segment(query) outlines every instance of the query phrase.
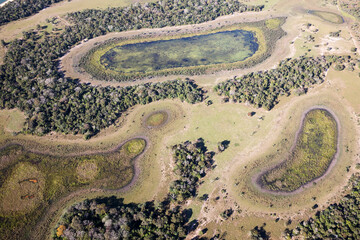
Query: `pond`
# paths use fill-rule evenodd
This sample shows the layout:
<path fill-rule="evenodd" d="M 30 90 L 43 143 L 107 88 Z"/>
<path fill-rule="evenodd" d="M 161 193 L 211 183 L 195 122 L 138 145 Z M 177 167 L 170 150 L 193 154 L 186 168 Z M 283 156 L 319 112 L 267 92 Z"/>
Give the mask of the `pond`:
<path fill-rule="evenodd" d="M 254 55 L 260 46 L 254 32 L 242 30 L 232 30 L 181 38 L 175 39 L 143 42 L 116 46 L 107 51 L 100 59 L 101 64 L 107 69 L 121 73 L 144 73 L 166 69 L 195 66 L 232 63 L 242 61 Z"/>

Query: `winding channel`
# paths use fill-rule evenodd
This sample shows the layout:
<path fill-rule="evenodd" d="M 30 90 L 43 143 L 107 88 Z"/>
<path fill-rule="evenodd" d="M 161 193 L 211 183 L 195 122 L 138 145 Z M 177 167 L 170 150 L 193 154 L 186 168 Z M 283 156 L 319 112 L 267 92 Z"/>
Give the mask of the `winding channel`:
<path fill-rule="evenodd" d="M 304 126 L 304 121 L 306 116 L 310 111 L 315 110 L 323 110 L 329 113 L 336 123 L 337 137 L 336 151 L 330 163 L 325 172 L 320 176 L 302 185 L 298 189 L 291 191 L 277 191 L 266 189 L 263 187 L 260 181 L 261 177 L 267 172 L 280 166 L 288 160 L 286 159 L 281 162 L 270 168 L 268 168 L 254 175 L 251 179 L 252 184 L 256 187 L 256 189 L 264 193 L 268 193 L 269 194 L 285 196 L 294 195 L 299 193 L 310 187 L 315 183 L 325 178 L 331 171 L 337 162 L 339 157 L 340 141 L 341 129 L 340 122 L 336 114 L 330 109 L 324 106 L 313 106 L 303 113 L 301 118 L 300 127 L 296 133 L 294 142 L 289 152 L 293 152 L 299 139 L 299 135 L 302 131 Z"/>

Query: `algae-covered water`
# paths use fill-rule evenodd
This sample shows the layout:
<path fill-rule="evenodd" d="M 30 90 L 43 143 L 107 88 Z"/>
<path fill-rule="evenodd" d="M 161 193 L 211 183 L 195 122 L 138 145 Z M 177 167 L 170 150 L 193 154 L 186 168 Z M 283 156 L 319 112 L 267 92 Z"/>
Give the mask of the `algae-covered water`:
<path fill-rule="evenodd" d="M 105 53 L 100 59 L 101 64 L 106 68 L 114 71 L 126 73 L 141 73 L 181 67 L 185 67 L 216 64 L 231 63 L 242 61 L 252 56 L 258 50 L 259 46 L 254 33 L 250 31 L 240 30 L 233 30 L 182 38 L 166 40 L 161 40 L 116 46 Z"/>

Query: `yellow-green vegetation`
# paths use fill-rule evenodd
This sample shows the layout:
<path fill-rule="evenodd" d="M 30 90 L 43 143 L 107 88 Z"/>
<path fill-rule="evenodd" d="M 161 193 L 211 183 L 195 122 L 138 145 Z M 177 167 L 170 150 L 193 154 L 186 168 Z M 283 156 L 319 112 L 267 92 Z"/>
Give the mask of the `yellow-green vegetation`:
<path fill-rule="evenodd" d="M 321 11 L 317 11 L 309 10 L 309 13 L 316 16 L 320 17 L 322 19 L 331 23 L 340 24 L 344 22 L 343 18 L 339 15 L 331 12 Z"/>
<path fill-rule="evenodd" d="M 139 139 L 133 139 L 124 144 L 124 149 L 125 149 L 127 154 L 132 155 L 136 155 L 142 153 L 145 148 L 146 144 L 146 141 L 143 139 L 137 138 Z"/>
<path fill-rule="evenodd" d="M 90 189 L 119 189 L 130 183 L 134 176 L 135 172 L 133 160 L 135 158 L 144 151 L 146 143 L 144 139 L 137 138 L 126 142 L 117 149 L 109 152 L 90 155 L 67 157 L 53 156 L 34 153 L 25 150 L 19 145 L 12 145 L 2 150 L 0 154 L 2 160 L 7 160 L 7 162 L 0 171 L 0 235 L 9 237 L 9 234 L 16 234 L 25 229 L 29 229 L 35 224 L 39 217 L 49 207 L 51 203 L 73 192 L 82 191 L 85 193 Z"/>
<path fill-rule="evenodd" d="M 145 122 L 146 126 L 150 128 L 154 127 L 158 127 L 162 125 L 167 121 L 168 117 L 168 113 L 164 111 L 158 111 L 160 112 L 155 112 L 151 114 L 151 115 L 146 118 Z"/>
<path fill-rule="evenodd" d="M 9 113 L 6 118 L 6 123 L 5 128 L 7 131 L 16 133 L 19 132 L 23 129 L 25 121 L 25 117 L 23 113 L 18 110 L 12 110 L 7 112 L 9 112 Z"/>
<path fill-rule="evenodd" d="M 29 163 L 20 163 L 15 166 L 10 175 L 3 184 L 0 191 L 0 215 L 8 215 L 6 214 L 15 215 L 30 212 L 36 208 L 43 200 L 43 194 L 45 183 L 45 179 L 43 175 L 36 167 L 36 166 Z"/>
<path fill-rule="evenodd" d="M 280 19 L 276 18 L 272 18 L 272 19 L 265 20 L 267 21 L 265 23 L 267 28 L 272 29 L 277 29 L 281 24 L 281 23 Z"/>
<path fill-rule="evenodd" d="M 80 162 L 77 168 L 77 173 L 80 181 L 85 182 L 87 182 L 93 180 L 97 175 L 99 170 L 95 161 L 93 160 L 87 160 L 89 161 L 84 161 Z"/>
<path fill-rule="evenodd" d="M 269 28 L 265 21 L 237 24 L 205 31 L 188 34 L 182 34 L 156 37 L 121 40 L 113 40 L 104 44 L 101 44 L 88 52 L 80 61 L 80 66 L 83 68 L 93 76 L 100 80 L 114 80 L 123 81 L 152 76 L 175 74 L 189 74 L 191 75 L 217 71 L 224 69 L 229 69 L 244 68 L 252 66 L 262 61 L 270 55 L 277 40 L 282 37 L 284 33 L 280 26 L 285 22 L 285 18 L 278 18 L 270 22 Z M 135 72 L 126 72 L 128 71 L 119 72 L 103 63 L 102 57 L 112 49 L 136 44 L 150 43 L 158 41 L 181 39 L 229 31 L 235 31 L 240 30 L 251 32 L 256 40 L 258 45 L 257 51 L 251 56 L 242 61 L 215 64 L 215 63 L 204 65 L 177 67 L 166 68 L 157 70 L 151 70 Z"/>
<path fill-rule="evenodd" d="M 285 162 L 261 175 L 259 182 L 263 188 L 275 191 L 281 191 L 290 192 L 295 190 L 317 178 L 321 177 L 325 173 L 334 157 L 337 150 L 337 124 L 335 119 L 327 110 L 321 109 L 315 109 L 306 114 L 303 124 L 294 148 L 290 153 Z"/>

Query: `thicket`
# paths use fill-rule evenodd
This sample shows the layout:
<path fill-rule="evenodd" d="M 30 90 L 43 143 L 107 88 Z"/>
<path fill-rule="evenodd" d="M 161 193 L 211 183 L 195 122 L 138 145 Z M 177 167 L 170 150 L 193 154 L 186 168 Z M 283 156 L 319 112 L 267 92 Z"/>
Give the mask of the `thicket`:
<path fill-rule="evenodd" d="M 63 0 L 15 0 L 5 4 L 3 7 L 0 7 L 0 26 L 9 22 L 13 21 L 33 15 L 37 13 L 41 10 L 48 7 L 54 3 L 55 3 L 59 2 Z"/>
<path fill-rule="evenodd" d="M 174 151 L 173 156 L 175 160 L 175 164 L 174 173 L 181 178 L 173 182 L 170 187 L 170 191 L 169 195 L 171 200 L 181 202 L 188 199 L 188 198 L 196 196 L 196 191 L 199 184 L 199 180 L 205 176 L 207 171 L 211 168 L 212 164 L 212 158 L 214 154 L 213 152 L 208 152 L 201 138 L 193 144 L 188 141 L 182 144 L 174 145 L 172 150 Z"/>
<path fill-rule="evenodd" d="M 112 124 L 127 109 L 137 104 L 144 104 L 166 98 L 179 98 L 190 103 L 202 101 L 204 92 L 192 81 L 181 81 L 177 80 L 151 84 L 152 83 L 121 88 L 117 87 L 97 87 L 86 84 L 82 84 L 72 79 L 64 78 L 57 67 L 57 58 L 66 52 L 66 49 L 82 37 L 78 36 L 69 29 L 63 34 L 57 37 L 45 37 L 44 41 L 31 40 L 38 37 L 35 32 L 24 34 L 25 40 L 16 40 L 10 44 L 5 59 L 5 64 L 0 66 L 0 78 L 3 82 L 0 86 L 0 108 L 18 108 L 26 113 L 27 118 L 24 133 L 44 134 L 53 131 L 76 134 L 80 133 L 89 136 L 96 134 L 99 130 Z"/>
<path fill-rule="evenodd" d="M 261 11 L 265 5 L 253 6 L 244 4 L 236 0 L 208 0 L 210 1 L 196 0 L 187 1 L 181 0 L 163 0 L 156 2 L 141 4 L 136 3 L 131 6 L 123 8 L 109 8 L 104 10 L 92 9 L 70 13 L 67 15 L 67 19 L 78 25 L 84 26 L 86 28 L 98 27 L 107 32 L 119 32 L 132 29 L 149 28 L 159 28 L 169 26 L 195 24 L 213 20 L 220 16 L 229 15 L 236 12 L 257 11 Z"/>
<path fill-rule="evenodd" d="M 110 125 L 126 110 L 130 107 L 140 103 L 144 104 L 161 99 L 178 97 L 191 103 L 202 101 L 203 93 L 192 81 L 172 81 L 163 83 L 149 84 L 124 88 L 104 87 L 96 87 L 80 83 L 73 79 L 65 78 L 63 72 L 58 68 L 59 58 L 80 41 L 103 35 L 110 31 L 122 31 L 131 29 L 134 23 L 138 23 L 137 18 L 145 19 L 152 16 L 164 20 L 169 12 L 165 12 L 160 3 L 137 5 L 125 8 L 114 8 L 106 10 L 88 10 L 68 15 L 74 21 L 74 25 L 65 27 L 64 32 L 56 36 L 40 36 L 37 31 L 27 31 L 23 33 L 23 38 L 15 40 L 7 44 L 7 52 L 4 60 L 4 64 L 0 66 L 0 108 L 18 108 L 26 113 L 27 119 L 24 132 L 41 135 L 53 131 L 65 133 L 83 133 L 89 136 Z M 203 11 L 195 2 L 187 1 L 186 6 L 197 6 L 184 11 L 188 14 L 183 13 L 183 5 L 174 3 L 171 19 L 177 17 L 176 25 L 187 23 L 188 16 L 196 16 L 199 21 L 207 21 L 207 12 Z M 212 4 L 221 8 L 220 14 L 215 10 L 213 16 L 220 16 L 235 11 L 225 0 Z M 123 19 L 126 23 L 117 21 L 112 22 L 114 29 L 102 24 L 110 19 L 119 19 Z M 241 5 L 241 9 L 263 9 L 260 7 L 248 7 L 232 1 L 233 6 Z M 169 20 L 160 22 L 165 25 L 171 26 L 176 23 Z M 149 6 L 153 7 L 151 11 L 146 10 Z M 145 14 L 140 18 L 138 14 Z M 159 25 L 152 25 L 152 27 L 159 27 Z M 97 20 L 92 18 L 98 16 Z M 117 13 L 118 18 L 114 18 Z M 211 9 L 214 9 L 210 3 Z M 149 25 L 139 26 L 144 27 Z"/>
<path fill-rule="evenodd" d="M 183 208 L 183 201 L 195 195 L 198 184 L 198 180 L 206 175 L 206 170 L 210 168 L 213 161 L 212 158 L 214 154 L 207 151 L 203 139 L 199 139 L 193 143 L 188 141 L 172 147 L 176 166 L 174 170 L 176 174 L 180 179 L 173 182 L 171 186 L 169 195 L 160 203 L 148 202 L 140 204 L 134 203 L 124 204 L 121 199 L 110 198 L 89 200 L 76 204 L 68 209 L 58 223 L 53 236 L 54 239 L 132 239 L 184 239 L 189 231 L 194 230 L 193 224 L 186 224 L 192 212 Z"/>
<path fill-rule="evenodd" d="M 360 239 L 360 175 L 358 174 L 353 175 L 349 182 L 350 193 L 345 196 L 339 203 L 332 204 L 324 210 L 317 212 L 314 217 L 300 223 L 296 228 L 291 230 L 287 229 L 285 232 L 287 239 L 292 239 L 296 236 L 301 235 L 308 239 Z"/>
<path fill-rule="evenodd" d="M 171 208 L 166 202 L 162 202 L 156 206 L 153 202 L 147 202 L 143 204 L 130 203 L 125 205 L 121 199 L 110 198 L 104 199 L 86 200 L 70 207 L 61 219 L 58 227 L 54 235 L 54 239 L 184 239 L 186 235 L 186 231 L 185 227 L 186 221 L 186 215 L 177 207 Z"/>
<path fill-rule="evenodd" d="M 295 59 L 288 59 L 281 61 L 277 68 L 265 71 L 253 72 L 240 77 L 234 77 L 234 78 L 218 84 L 214 89 L 219 95 L 225 97 L 225 102 L 230 99 L 234 102 L 245 103 L 251 104 L 258 108 L 262 107 L 268 110 L 272 109 L 277 104 L 279 96 L 286 95 L 286 96 L 290 95 L 292 90 L 298 93 L 306 92 L 309 87 L 323 82 L 327 71 L 333 63 L 352 65 L 355 60 L 350 57 L 352 56 L 322 56 L 317 58 L 309 57 L 302 57 Z"/>

